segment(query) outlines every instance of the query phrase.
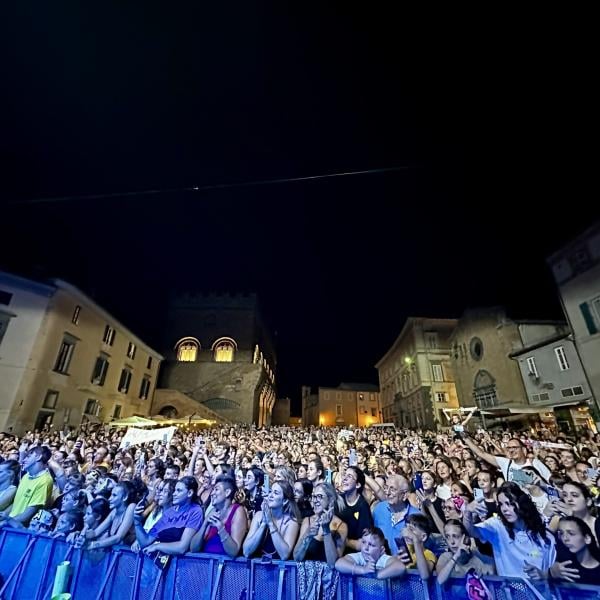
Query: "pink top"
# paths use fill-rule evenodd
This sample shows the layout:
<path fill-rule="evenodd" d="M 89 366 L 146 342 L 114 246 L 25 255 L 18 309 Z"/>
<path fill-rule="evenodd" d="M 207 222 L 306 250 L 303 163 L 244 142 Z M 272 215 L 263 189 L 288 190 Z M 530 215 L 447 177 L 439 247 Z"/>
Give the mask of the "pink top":
<path fill-rule="evenodd" d="M 201 552 L 207 553 L 222 554 L 227 554 L 224 549 L 222 542 L 215 526 L 209 526 L 206 531 L 204 537 L 205 542 Z M 224 524 L 225 529 L 229 535 L 231 533 L 232 523 L 234 515 L 241 505 L 234 503 L 231 509 L 227 519 Z"/>

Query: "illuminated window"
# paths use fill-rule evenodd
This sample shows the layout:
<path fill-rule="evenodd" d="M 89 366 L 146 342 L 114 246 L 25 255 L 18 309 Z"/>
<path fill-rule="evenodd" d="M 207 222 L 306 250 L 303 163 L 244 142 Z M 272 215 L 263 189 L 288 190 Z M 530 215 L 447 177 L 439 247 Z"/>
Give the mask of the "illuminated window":
<path fill-rule="evenodd" d="M 199 342 L 194 338 L 184 338 L 178 342 L 176 346 L 177 360 L 181 362 L 195 362 L 197 358 L 198 351 L 200 346 Z"/>
<path fill-rule="evenodd" d="M 220 338 L 213 344 L 213 348 L 214 358 L 215 362 L 233 362 L 235 354 L 236 348 L 236 344 L 234 340 L 230 338 Z"/>

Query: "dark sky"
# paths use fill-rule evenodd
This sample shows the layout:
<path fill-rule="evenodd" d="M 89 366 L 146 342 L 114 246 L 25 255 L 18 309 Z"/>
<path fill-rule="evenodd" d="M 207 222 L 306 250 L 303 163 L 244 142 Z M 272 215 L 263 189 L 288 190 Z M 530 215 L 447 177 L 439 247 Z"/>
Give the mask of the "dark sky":
<path fill-rule="evenodd" d="M 158 341 L 164 294 L 170 290 L 258 291 L 267 320 L 277 335 L 279 393 L 298 400 L 300 385 L 336 385 L 341 381 L 377 381 L 373 366 L 395 339 L 407 315 L 458 317 L 467 306 L 505 304 L 514 317 L 557 318 L 561 312 L 544 258 L 598 218 L 597 185 L 590 179 L 596 162 L 588 148 L 597 130 L 589 119 L 593 81 L 586 73 L 584 40 L 567 49 L 546 44 L 542 33 L 513 30 L 509 43 L 499 31 L 483 30 L 472 38 L 447 21 L 435 23 L 410 16 L 319 7 L 301 14 L 290 8 L 243 3 L 187 12 L 172 6 L 103 8 L 97 14 L 88 6 L 69 6 L 69 13 L 55 6 L 19 6 L 2 41 L 4 61 L 0 150 L 4 174 L 0 267 L 28 275 L 65 277 L 96 298 L 150 344 Z M 394 167 L 398 171 L 298 182 L 92 199 L 83 196 L 149 190 L 166 190 Z M 29 200 L 57 196 L 71 199 L 40 203 Z"/>

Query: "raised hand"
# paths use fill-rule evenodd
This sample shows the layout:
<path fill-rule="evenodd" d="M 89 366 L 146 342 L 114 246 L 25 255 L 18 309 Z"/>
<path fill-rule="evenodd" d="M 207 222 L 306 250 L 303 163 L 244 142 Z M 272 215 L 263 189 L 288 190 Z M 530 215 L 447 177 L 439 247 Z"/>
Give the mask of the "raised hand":
<path fill-rule="evenodd" d="M 321 525 L 328 525 L 330 524 L 332 520 L 334 515 L 334 511 L 333 507 L 330 507 L 322 513 L 318 523 Z"/>
<path fill-rule="evenodd" d="M 314 537 L 318 534 L 319 528 L 319 522 L 316 518 L 315 520 L 311 521 L 309 527 L 307 531 L 307 536 Z"/>

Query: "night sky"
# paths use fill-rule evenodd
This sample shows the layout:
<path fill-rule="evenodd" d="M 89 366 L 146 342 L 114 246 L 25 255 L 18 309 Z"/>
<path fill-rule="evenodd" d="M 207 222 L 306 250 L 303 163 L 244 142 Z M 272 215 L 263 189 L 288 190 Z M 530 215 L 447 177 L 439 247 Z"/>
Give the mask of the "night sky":
<path fill-rule="evenodd" d="M 62 277 L 82 288 L 150 344 L 158 344 L 167 291 L 257 291 L 277 346 L 279 396 L 291 396 L 298 413 L 301 384 L 333 386 L 342 381 L 377 382 L 374 363 L 387 351 L 408 316 L 458 317 L 466 307 L 504 304 L 515 318 L 558 318 L 561 312 L 545 258 L 600 216 L 589 150 L 592 77 L 581 77 L 585 62 L 569 62 L 569 50 L 540 48 L 542 34 L 514 33 L 509 46 L 489 30 L 471 41 L 450 25 L 378 13 L 361 14 L 321 7 L 301 13 L 290 8 L 240 3 L 189 14 L 171 6 L 120 7 L 96 13 L 88 6 L 20 8 L 6 20 L 13 34 L 4 35 L 1 156 L 4 167 L 0 268 L 34 277 Z M 251 182 L 390 168 L 394 171 L 303 181 L 231 186 Z M 185 189 L 221 184 L 227 187 L 193 192 Z M 118 195 L 143 190 L 163 190 L 153 194 Z"/>

